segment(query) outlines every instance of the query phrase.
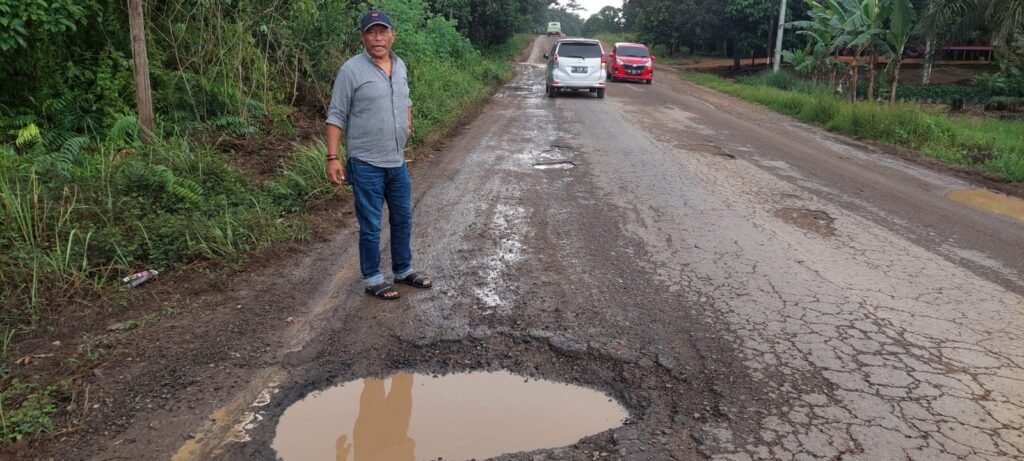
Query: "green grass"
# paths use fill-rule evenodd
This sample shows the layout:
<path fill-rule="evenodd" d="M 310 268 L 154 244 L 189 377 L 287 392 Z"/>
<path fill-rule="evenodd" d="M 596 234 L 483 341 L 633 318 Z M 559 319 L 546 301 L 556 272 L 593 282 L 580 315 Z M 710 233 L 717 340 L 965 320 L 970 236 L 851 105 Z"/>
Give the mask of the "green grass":
<path fill-rule="evenodd" d="M 779 112 L 838 133 L 908 147 L 950 164 L 964 166 L 991 173 L 1006 181 L 1024 181 L 1024 121 L 1003 121 L 955 117 L 939 114 L 928 113 L 915 104 L 903 103 L 896 104 L 859 102 L 854 104 L 834 96 L 825 90 L 813 92 L 784 90 L 749 80 L 745 83 L 726 80 L 709 74 L 687 73 L 684 78 L 698 84 L 769 107 Z"/>
<path fill-rule="evenodd" d="M 56 426 L 55 417 L 57 410 L 57 402 L 59 397 L 67 387 L 66 383 L 60 386 L 49 386 L 45 387 L 35 384 L 27 384 L 9 376 L 6 371 L 0 369 L 0 446 L 19 441 L 24 438 L 36 436 L 54 431 Z"/>

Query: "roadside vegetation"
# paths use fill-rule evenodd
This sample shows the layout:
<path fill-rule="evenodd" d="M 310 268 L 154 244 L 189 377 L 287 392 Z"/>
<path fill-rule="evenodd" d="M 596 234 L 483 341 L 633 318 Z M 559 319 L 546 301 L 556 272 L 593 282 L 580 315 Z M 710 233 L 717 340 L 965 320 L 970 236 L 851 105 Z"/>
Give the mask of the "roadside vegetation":
<path fill-rule="evenodd" d="M 306 208 L 339 192 L 326 181 L 324 170 L 325 149 L 319 129 L 336 69 L 350 56 L 361 51 L 356 24 L 367 3 L 266 0 L 191 2 L 179 0 L 144 3 L 157 127 L 150 143 L 144 143 L 136 114 L 131 45 L 124 2 L 10 0 L 0 6 L 0 176 L 0 446 L 56 430 L 54 416 L 74 383 L 37 376 L 32 356 L 19 351 L 18 343 L 54 332 L 61 317 L 91 313 L 102 316 L 123 303 L 128 291 L 120 287 L 119 278 L 144 269 L 159 269 L 161 276 L 205 262 L 240 262 L 249 252 L 275 243 L 304 240 L 308 236 Z M 392 14 L 399 32 L 394 49 L 409 64 L 416 130 L 411 141 L 414 146 L 442 136 L 468 108 L 485 100 L 493 89 L 513 75 L 510 59 L 522 51 L 531 38 L 515 32 L 531 30 L 547 3 L 534 1 L 504 2 L 496 13 L 504 26 L 471 21 L 459 23 L 443 14 L 449 3 L 418 0 L 385 0 L 374 3 Z M 269 172 L 247 168 L 253 157 L 276 164 Z M 84 355 L 62 365 L 71 369 L 98 358 Z M 246 152 L 235 151 L 238 145 L 257 147 Z"/>
<path fill-rule="evenodd" d="M 764 105 L 805 122 L 816 124 L 828 130 L 860 138 L 890 143 L 915 149 L 944 162 L 990 172 L 1007 181 L 1024 181 L 1024 121 L 987 120 L 938 114 L 911 103 L 881 104 L 854 104 L 834 95 L 834 90 L 806 82 L 785 73 L 768 74 L 732 81 L 708 74 L 688 73 L 684 78 L 722 92 Z"/>

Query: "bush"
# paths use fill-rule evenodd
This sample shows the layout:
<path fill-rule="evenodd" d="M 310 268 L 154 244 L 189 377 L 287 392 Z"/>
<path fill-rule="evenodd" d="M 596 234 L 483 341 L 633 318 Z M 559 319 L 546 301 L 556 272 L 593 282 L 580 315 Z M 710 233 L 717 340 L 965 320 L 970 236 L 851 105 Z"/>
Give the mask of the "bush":
<path fill-rule="evenodd" d="M 651 46 L 649 51 L 653 55 L 657 57 L 661 56 L 662 57 L 670 57 L 669 49 L 665 45 L 659 44 Z"/>
<path fill-rule="evenodd" d="M 4 276 L 0 290 L 5 326 L 18 325 L 32 327 L 70 287 L 102 286 L 115 281 L 119 276 L 143 268 L 163 268 L 200 259 L 230 257 L 271 242 L 297 238 L 288 224 L 280 220 L 282 208 L 240 172 L 227 163 L 226 155 L 173 138 L 143 148 L 133 141 L 122 147 L 123 140 L 112 133 L 107 144 L 78 136 L 64 142 L 47 142 L 45 133 L 31 125 L 18 133 L 20 141 L 0 149 L 0 219 L 7 223 L 18 223 L 0 230 L 0 250 L 8 256 L 2 261 Z"/>
<path fill-rule="evenodd" d="M 984 107 L 987 110 L 1001 111 L 1024 112 L 1024 98 L 1018 97 L 994 97 L 987 102 Z"/>
<path fill-rule="evenodd" d="M 32 331 L 56 312 L 52 307 L 72 298 L 88 299 L 93 290 L 108 291 L 122 275 L 145 268 L 167 269 L 200 260 L 233 259 L 267 244 L 304 238 L 302 218 L 290 216 L 337 191 L 324 177 L 324 144 L 298 147 L 269 181 L 260 181 L 232 166 L 231 156 L 202 143 L 211 136 L 257 136 L 288 131 L 287 116 L 294 111 L 291 99 L 324 109 L 335 72 L 355 49 L 357 9 L 339 7 L 346 2 L 282 2 L 278 0 L 254 0 L 229 8 L 222 2 L 182 9 L 180 2 L 149 2 L 147 12 L 156 31 L 152 51 L 154 94 L 160 128 L 153 146 L 140 144 L 138 121 L 130 112 L 133 85 L 127 52 L 101 37 L 54 36 L 75 49 L 100 46 L 98 57 L 46 56 L 41 45 L 27 49 L 16 65 L 34 62 L 56 68 L 65 57 L 69 71 L 24 87 L 29 97 L 14 95 L 9 81 L 0 82 L 0 124 L 0 222 L 0 331 Z M 508 59 L 522 50 L 530 38 L 520 35 L 507 44 L 481 51 L 456 31 L 451 21 L 429 14 L 422 0 L 386 0 L 379 5 L 392 13 L 399 34 L 394 49 L 409 65 L 416 131 L 411 142 L 418 143 L 448 128 L 468 106 L 484 99 L 492 88 L 513 74 Z M 114 26 L 86 14 L 80 29 L 95 31 Z M 273 18 L 260 17 L 261 7 L 272 7 Z M 71 46 L 72 38 L 90 38 Z M 118 13 L 105 6 L 99 12 Z M 37 106 L 33 94 L 43 98 Z"/>
<path fill-rule="evenodd" d="M 999 74 L 983 74 L 975 78 L 971 85 L 918 85 L 902 84 L 897 87 L 897 99 L 904 101 L 913 101 L 931 103 L 949 104 L 955 100 L 973 104 L 986 104 L 996 98 L 1019 98 L 1024 97 L 1024 77 Z M 887 99 L 891 89 L 886 85 L 880 85 L 877 89 L 881 98 Z"/>

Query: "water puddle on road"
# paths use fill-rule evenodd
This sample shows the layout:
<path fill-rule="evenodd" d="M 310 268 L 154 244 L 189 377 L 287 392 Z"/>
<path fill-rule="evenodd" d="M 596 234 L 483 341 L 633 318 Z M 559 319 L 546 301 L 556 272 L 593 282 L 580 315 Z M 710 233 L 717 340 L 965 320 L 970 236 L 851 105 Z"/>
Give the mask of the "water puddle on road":
<path fill-rule="evenodd" d="M 1024 222 L 1024 200 L 1003 194 L 983 189 L 975 189 L 973 190 L 954 190 L 947 195 L 948 199 L 971 206 L 975 208 L 999 214 Z"/>
<path fill-rule="evenodd" d="M 575 163 L 567 161 L 560 161 L 556 162 L 539 163 L 532 165 L 536 169 L 570 169 L 576 167 Z"/>
<path fill-rule="evenodd" d="M 628 415 L 622 406 L 601 392 L 560 383 L 530 380 L 507 372 L 454 374 L 440 377 L 402 373 L 386 379 L 364 379 L 312 394 L 288 408 L 280 419 L 273 447 L 283 461 L 389 461 L 485 459 L 502 454 L 571 445 L 581 439 L 622 425 Z"/>

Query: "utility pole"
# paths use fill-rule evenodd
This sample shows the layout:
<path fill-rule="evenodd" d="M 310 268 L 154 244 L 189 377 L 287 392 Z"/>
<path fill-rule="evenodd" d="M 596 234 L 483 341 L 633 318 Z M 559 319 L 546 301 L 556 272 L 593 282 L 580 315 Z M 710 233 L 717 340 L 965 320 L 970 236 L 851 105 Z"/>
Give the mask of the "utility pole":
<path fill-rule="evenodd" d="M 142 0 L 128 0 L 128 9 L 134 66 L 134 72 L 136 85 L 137 107 L 139 119 L 142 130 L 141 137 L 144 142 L 150 143 L 154 129 L 154 117 L 149 72 L 149 68 L 144 27 L 144 21 Z"/>
<path fill-rule="evenodd" d="M 781 3 L 779 17 L 777 32 L 774 60 L 773 72 L 778 72 L 781 64 L 781 55 L 783 40 L 783 36 L 786 18 L 786 0 L 781 0 Z"/>

